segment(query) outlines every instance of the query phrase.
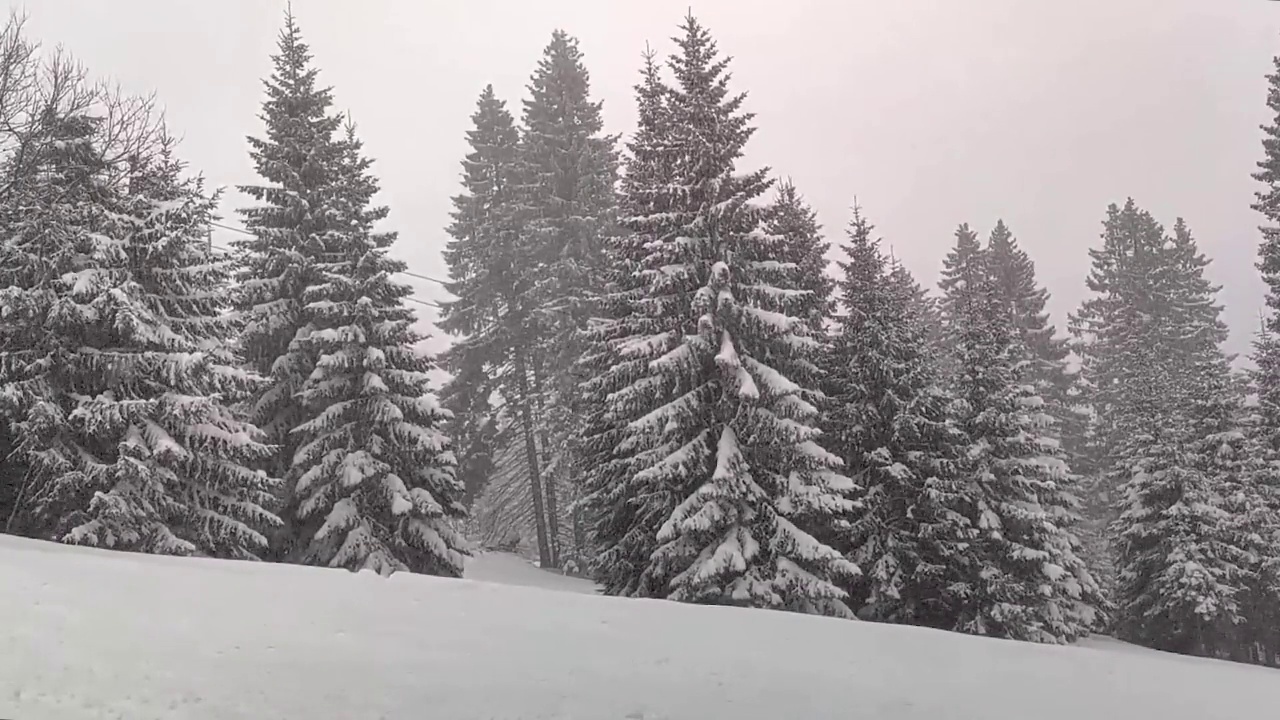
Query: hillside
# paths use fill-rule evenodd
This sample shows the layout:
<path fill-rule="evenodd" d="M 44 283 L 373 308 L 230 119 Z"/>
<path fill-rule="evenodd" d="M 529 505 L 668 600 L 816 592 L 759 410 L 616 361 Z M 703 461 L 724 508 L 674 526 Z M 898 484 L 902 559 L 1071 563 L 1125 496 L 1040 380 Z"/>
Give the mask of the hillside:
<path fill-rule="evenodd" d="M 775 613 L 595 597 L 586 583 L 543 573 L 508 555 L 476 559 L 469 572 L 485 581 L 436 579 L 402 574 L 386 579 L 310 568 L 127 555 L 0 537 L 0 718 L 23 720 L 172 719 L 439 720 L 564 718 L 575 720 L 667 720 L 859 718 L 870 720 L 1194 720 L 1266 717 L 1280 707 L 1280 671 L 1159 654 L 1107 641 L 1062 648 L 975 638 L 939 632 Z"/>

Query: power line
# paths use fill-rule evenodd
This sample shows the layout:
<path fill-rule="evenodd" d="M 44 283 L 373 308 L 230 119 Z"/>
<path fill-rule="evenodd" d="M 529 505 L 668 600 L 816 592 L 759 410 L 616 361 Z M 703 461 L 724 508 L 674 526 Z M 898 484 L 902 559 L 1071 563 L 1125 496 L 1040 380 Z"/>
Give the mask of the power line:
<path fill-rule="evenodd" d="M 437 283 L 442 286 L 447 285 L 446 281 L 425 275 L 406 270 L 401 270 L 394 273 Z M 244 229 L 210 221 L 210 226 L 252 237 L 254 234 Z M 435 301 L 420 299 L 412 296 L 408 296 L 403 299 L 422 305 L 438 308 L 444 307 Z M 210 241 L 210 248 L 230 253 L 233 249 L 223 246 L 214 244 Z"/>
<path fill-rule="evenodd" d="M 442 286 L 447 285 L 447 281 L 426 275 L 404 270 L 396 273 L 436 283 Z M 243 235 L 253 237 L 253 233 L 244 229 L 212 221 L 208 223 L 210 226 L 237 233 Z"/>

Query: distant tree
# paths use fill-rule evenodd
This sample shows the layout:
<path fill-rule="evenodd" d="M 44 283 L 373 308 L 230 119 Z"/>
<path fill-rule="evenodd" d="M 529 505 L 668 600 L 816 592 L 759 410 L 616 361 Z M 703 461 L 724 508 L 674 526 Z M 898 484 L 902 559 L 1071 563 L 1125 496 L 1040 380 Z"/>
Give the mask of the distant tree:
<path fill-rule="evenodd" d="M 559 29 L 553 35 L 528 85 L 530 97 L 524 101 L 519 157 L 526 184 L 528 209 L 532 216 L 524 230 L 537 273 L 534 294 L 539 348 L 532 379 L 540 448 L 543 455 L 544 490 L 552 566 L 561 566 L 566 546 L 579 564 L 584 560 L 581 533 L 572 532 L 577 514 L 568 512 L 580 488 L 579 443 L 583 405 L 578 378 L 569 371 L 584 351 L 584 331 L 598 304 L 597 283 L 606 264 L 606 240 L 615 228 L 617 165 L 616 138 L 604 134 L 600 102 L 591 98 L 590 79 L 577 40 Z"/>
<path fill-rule="evenodd" d="M 938 316 L 941 322 L 940 345 L 941 352 L 938 359 L 946 382 L 953 384 L 958 381 L 958 375 L 961 371 L 960 364 L 958 339 L 952 331 L 961 325 L 958 319 L 963 312 L 963 307 L 977 290 L 978 277 L 967 275 L 979 266 L 971 262 L 972 258 L 983 250 L 977 233 L 966 224 L 961 224 L 956 231 L 956 242 L 944 258 L 942 271 L 938 286 L 942 293 L 938 300 Z"/>
<path fill-rule="evenodd" d="M 957 597 L 955 628 L 966 632 L 1042 642 L 1070 642 L 1094 630 L 1104 603 L 1097 586 L 1079 555 L 1079 542 L 1070 529 L 1076 521 L 1074 499 L 1069 493 L 1070 471 L 1061 456 L 1060 444 L 1046 433 L 1053 422 L 1031 380 L 1033 355 L 1021 339 L 1009 298 L 1002 293 L 988 250 L 972 249 L 973 235 L 962 225 L 948 264 L 951 282 L 944 301 L 948 311 L 948 333 L 957 347 L 957 416 L 968 443 L 961 454 L 968 517 L 978 536 L 960 567 L 967 579 Z"/>
<path fill-rule="evenodd" d="M 946 414 L 953 400 L 940 386 L 928 349 L 919 287 L 901 265 L 890 269 L 866 218 L 856 206 L 843 248 L 847 259 L 839 263 L 838 312 L 824 379 L 829 403 L 823 424 L 825 446 L 843 459 L 848 473 L 864 487 L 849 537 L 840 544 L 866 573 L 852 592 L 852 607 L 864 618 L 901 623 L 946 626 L 949 589 L 964 580 L 958 570 L 977 534 L 964 513 L 959 456 L 966 439 Z"/>
<path fill-rule="evenodd" d="M 1106 465 L 1107 492 L 1117 503 L 1113 529 L 1117 553 L 1117 632 L 1126 639 L 1160 649 L 1207 656 L 1240 656 L 1240 629 L 1251 623 L 1242 599 L 1258 582 L 1261 557 L 1268 551 L 1259 544 L 1257 509 L 1265 506 L 1258 476 L 1246 452 L 1240 389 L 1219 346 L 1227 333 L 1214 299 L 1217 289 L 1203 277 L 1207 262 L 1181 220 L 1170 238 L 1159 223 L 1130 200 L 1124 207 L 1110 206 L 1101 248 L 1092 250 L 1093 266 L 1089 281 L 1094 294 L 1077 313 L 1078 332 L 1083 336 L 1093 406 Z"/>
<path fill-rule="evenodd" d="M 533 218 L 519 146 L 519 133 L 510 114 L 490 85 L 481 93 L 468 137 L 471 150 L 463 161 L 463 193 L 456 195 L 445 256 L 453 280 L 447 287 L 456 300 L 445 304 L 439 327 L 460 338 L 449 354 L 453 367 L 484 368 L 482 373 L 455 375 L 445 395 L 464 397 L 474 406 L 499 397 L 507 410 L 510 424 L 501 440 L 518 444 L 518 454 L 494 449 L 520 468 L 494 468 L 527 479 L 541 565 L 551 568 L 554 559 L 544 503 L 544 459 L 540 451 L 539 418 L 541 356 L 537 258 L 525 230 Z M 475 383 L 467 388 L 458 386 L 462 382 Z"/>
<path fill-rule="evenodd" d="M 782 254 L 779 261 L 795 263 L 806 286 L 801 288 L 809 294 L 795 311 L 798 317 L 804 318 L 817 330 L 822 330 L 830 313 L 835 282 L 826 272 L 828 264 L 826 257 L 830 244 L 824 237 L 815 212 L 802 197 L 793 183 L 788 180 L 778 185 L 776 195 L 765 222 L 765 231 L 779 240 Z"/>

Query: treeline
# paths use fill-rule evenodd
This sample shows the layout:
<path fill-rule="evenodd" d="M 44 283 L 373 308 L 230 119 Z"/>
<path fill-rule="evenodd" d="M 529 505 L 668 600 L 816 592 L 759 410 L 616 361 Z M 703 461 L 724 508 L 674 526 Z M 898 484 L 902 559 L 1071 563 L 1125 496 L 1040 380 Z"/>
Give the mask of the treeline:
<path fill-rule="evenodd" d="M 0 35 L 0 84 L 4 150 L 0 223 L 0 411 L 4 416 L 0 496 L 5 531 L 71 543 L 150 553 L 283 561 L 386 572 L 401 570 L 460 576 L 467 544 L 451 520 L 465 515 L 444 424 L 448 417 L 427 388 L 434 361 L 415 350 L 414 315 L 403 302 L 412 290 L 392 279 L 405 266 L 386 253 L 395 236 L 374 229 L 388 211 L 371 203 L 378 187 L 353 126 L 334 110 L 292 17 L 286 19 L 262 111 L 266 133 L 249 141 L 260 183 L 239 188 L 257 202 L 240 213 L 252 237 L 237 244 L 233 259 L 212 254 L 208 239 L 218 199 L 175 155 L 175 144 L 149 105 L 87 82 L 84 71 L 61 54 L 44 59 L 14 16 Z"/>
<path fill-rule="evenodd" d="M 476 102 L 445 252 L 451 279 L 439 326 L 456 340 L 439 362 L 452 376 L 435 401 L 398 273 L 372 175 L 354 126 L 336 112 L 292 17 L 287 17 L 263 107 L 266 134 L 249 140 L 260 183 L 240 188 L 256 202 L 241 212 L 250 237 L 221 260 L 204 243 L 217 199 L 188 175 L 149 109 L 93 86 L 62 57 L 43 62 L 13 21 L 3 36 L 4 88 L 30 88 L 5 98 L 0 274 L 0 410 L 6 418 L 0 497 L 7 532 L 129 550 L 459 575 L 470 543 L 532 552 L 543 566 L 592 575 L 609 594 L 860 618 L 1055 644 L 1103 630 L 1153 648 L 1255 662 L 1280 663 L 1280 325 L 1273 317 L 1257 341 L 1255 374 L 1233 373 L 1208 262 L 1181 218 L 1169 230 L 1132 201 L 1108 207 L 1084 302 L 1061 331 L 1049 319 L 1033 262 L 1002 221 L 983 234 L 960 224 L 935 294 L 886 253 L 862 208 L 831 238 L 797 188 L 768 169 L 738 169 L 755 125 L 707 28 L 687 16 L 666 59 L 647 51 L 635 87 L 639 125 L 627 139 L 608 134 L 576 39 L 556 31 L 535 68 L 518 114 L 487 87 Z M 1267 218 L 1260 266 L 1280 310 L 1280 75 L 1277 66 L 1256 208 Z"/>

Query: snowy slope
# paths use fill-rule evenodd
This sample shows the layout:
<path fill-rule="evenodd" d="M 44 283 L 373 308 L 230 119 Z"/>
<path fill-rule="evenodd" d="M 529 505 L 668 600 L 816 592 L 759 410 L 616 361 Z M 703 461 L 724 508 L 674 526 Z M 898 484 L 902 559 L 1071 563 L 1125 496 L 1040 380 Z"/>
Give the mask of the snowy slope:
<path fill-rule="evenodd" d="M 973 638 L 931 631 L 762 612 L 613 599 L 576 592 L 400 575 L 388 579 L 316 569 L 115 554 L 0 537 L 0 719 L 161 718 L 308 720 L 523 718 L 734 720 L 836 718 L 879 720 L 1219 720 L 1271 717 L 1280 705 L 1280 671 L 1169 656 L 1114 644 L 1059 648 Z M 526 567 L 513 558 L 491 557 L 477 561 L 489 580 L 513 572 L 519 582 L 590 591 L 589 585 Z"/>

